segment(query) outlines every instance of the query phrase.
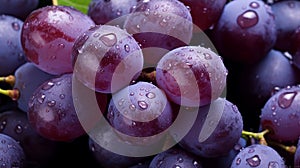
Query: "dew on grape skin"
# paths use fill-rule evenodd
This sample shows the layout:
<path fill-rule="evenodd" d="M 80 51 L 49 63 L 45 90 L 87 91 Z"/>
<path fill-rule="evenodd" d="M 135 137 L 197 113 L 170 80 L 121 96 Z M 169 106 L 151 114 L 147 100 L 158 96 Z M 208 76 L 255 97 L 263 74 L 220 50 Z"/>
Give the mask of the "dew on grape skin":
<path fill-rule="evenodd" d="M 255 8 L 255 9 L 260 7 L 260 5 L 256 2 L 251 2 L 250 5 L 250 7 Z"/>
<path fill-rule="evenodd" d="M 284 92 L 286 93 L 281 93 L 283 94 L 279 95 L 278 101 L 278 105 L 282 108 L 284 109 L 290 107 L 293 102 L 295 97 L 297 94 L 297 92 Z"/>
<path fill-rule="evenodd" d="M 242 28 L 247 28 L 255 26 L 257 24 L 259 20 L 258 16 L 256 12 L 252 10 L 248 10 L 246 11 L 240 15 L 238 16 L 237 21 L 238 25 Z"/>
<path fill-rule="evenodd" d="M 106 46 L 110 47 L 116 44 L 117 42 L 117 38 L 115 34 L 113 33 L 108 33 L 110 34 L 105 34 L 100 37 L 99 40 L 101 40 Z"/>
<path fill-rule="evenodd" d="M 261 161 L 258 155 L 254 155 L 253 157 L 246 159 L 247 163 L 252 167 L 256 167 L 259 166 Z"/>

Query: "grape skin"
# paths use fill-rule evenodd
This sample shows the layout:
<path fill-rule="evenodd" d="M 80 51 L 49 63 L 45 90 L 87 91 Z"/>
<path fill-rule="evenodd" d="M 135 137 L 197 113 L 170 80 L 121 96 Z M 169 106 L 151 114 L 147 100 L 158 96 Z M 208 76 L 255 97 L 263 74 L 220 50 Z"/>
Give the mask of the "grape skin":
<path fill-rule="evenodd" d="M 156 70 L 156 81 L 158 86 L 166 92 L 166 94 L 170 100 L 177 104 L 185 106 L 194 107 L 203 106 L 208 104 L 212 101 L 216 99 L 221 95 L 224 90 L 226 86 L 226 82 L 227 70 L 223 63 L 221 59 L 217 54 L 210 50 L 203 47 L 197 46 L 186 46 L 177 48 L 169 52 L 161 58 L 157 65 Z"/>
<path fill-rule="evenodd" d="M 38 8 L 39 2 L 39 0 L 11 0 L 7 1 L 2 1 L 1 3 L 0 10 L 0 14 L 4 14 L 13 16 L 18 18 L 22 20 L 25 20 L 32 11 Z"/>
<path fill-rule="evenodd" d="M 248 146 L 242 150 L 240 152 L 235 158 L 232 163 L 231 168 L 246 168 L 259 167 L 264 168 L 271 167 L 282 168 L 286 168 L 284 161 L 280 155 L 272 148 L 268 146 L 264 145 L 257 144 L 253 144 L 253 145 Z"/>
<path fill-rule="evenodd" d="M 109 25 L 98 25 L 88 30 L 77 39 L 73 47 L 72 58 L 75 77 L 86 86 L 98 92 L 105 93 L 113 93 L 129 85 L 131 81 L 136 79 L 142 70 L 144 61 L 143 55 L 139 46 L 135 39 L 128 33 L 124 30 L 118 27 Z"/>
<path fill-rule="evenodd" d="M 88 16 L 82 13 L 74 8 L 66 6 L 47 6 L 33 11 L 25 20 L 22 28 L 21 39 L 22 46 L 26 55 L 28 60 L 34 63 L 37 67 L 46 72 L 55 75 L 60 75 L 66 73 L 71 73 L 73 70 L 72 65 L 71 54 L 71 50 L 76 38 L 95 24 Z"/>

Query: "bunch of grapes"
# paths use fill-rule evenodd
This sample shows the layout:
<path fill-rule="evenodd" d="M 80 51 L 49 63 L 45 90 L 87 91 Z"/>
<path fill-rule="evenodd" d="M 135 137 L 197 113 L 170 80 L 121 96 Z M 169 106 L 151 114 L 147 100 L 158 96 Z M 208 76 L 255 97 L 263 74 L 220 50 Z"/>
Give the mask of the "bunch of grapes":
<path fill-rule="evenodd" d="M 90 168 L 227 168 L 273 168 L 300 167 L 300 99 L 300 17 L 300 2 L 295 0 L 282 1 L 242 0 L 227 1 L 221 0 L 89 0 L 87 7 L 81 4 L 63 5 L 58 1 L 15 0 L 2 2 L 0 9 L 0 107 L 0 167 L 39 168 L 82 166 Z"/>

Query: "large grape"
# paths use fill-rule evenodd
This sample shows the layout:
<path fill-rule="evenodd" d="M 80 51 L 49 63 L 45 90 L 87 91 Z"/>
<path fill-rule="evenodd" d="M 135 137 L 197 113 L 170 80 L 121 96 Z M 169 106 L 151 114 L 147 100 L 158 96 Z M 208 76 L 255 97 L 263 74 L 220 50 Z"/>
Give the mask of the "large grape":
<path fill-rule="evenodd" d="M 13 89 L 18 89 L 20 93 L 19 97 L 17 101 L 18 103 L 18 107 L 25 112 L 28 112 L 28 103 L 35 89 L 39 86 L 44 82 L 54 77 L 54 75 L 49 74 L 41 70 L 34 65 L 34 63 L 28 62 L 19 67 L 15 72 L 15 76 L 16 80 Z"/>
<path fill-rule="evenodd" d="M 87 31 L 77 39 L 73 47 L 73 58 L 74 73 L 77 79 L 83 83 L 86 86 L 99 92 L 106 93 L 113 93 L 121 89 L 130 84 L 130 82 L 136 78 L 143 69 L 143 56 L 140 47 L 134 38 L 124 30 L 118 27 L 109 25 L 100 25 L 90 29 Z"/>
<path fill-rule="evenodd" d="M 232 60 L 238 63 L 249 64 L 255 63 L 263 58 L 272 48 L 275 44 L 276 40 L 276 27 L 274 19 L 273 13 L 270 7 L 262 1 L 258 0 L 245 0 L 243 1 L 238 0 L 234 1 L 231 1 L 225 5 L 224 10 L 218 22 L 214 27 L 213 32 L 212 39 L 218 51 L 224 58 Z"/>
<path fill-rule="evenodd" d="M 193 31 L 193 27 L 192 18 L 190 13 L 186 6 L 181 2 L 177 0 L 148 0 L 144 1 L 139 1 L 135 9 L 129 15 L 125 21 L 124 27 L 142 46 L 145 59 L 145 63 L 149 66 L 155 66 L 159 59 L 168 51 L 176 48 L 182 46 L 189 44 L 191 40 Z"/>
<path fill-rule="evenodd" d="M 223 98 L 219 98 L 208 105 L 199 108 L 198 115 L 195 122 L 190 130 L 187 134 L 179 143 L 183 148 L 194 154 L 205 158 L 209 158 L 223 156 L 229 153 L 230 151 L 239 140 L 242 132 L 243 126 L 243 122 L 242 117 L 237 107 L 233 104 L 227 100 Z"/>
<path fill-rule="evenodd" d="M 217 22 L 223 11 L 223 9 L 226 3 L 226 0 L 179 0 L 182 2 L 190 8 L 193 21 L 194 24 L 198 26 L 201 30 L 206 30 L 212 26 Z"/>
<path fill-rule="evenodd" d="M 262 129 L 267 129 L 271 132 L 268 137 L 278 142 L 285 142 L 296 143 L 300 134 L 300 130 L 294 128 L 299 127 L 300 121 L 300 112 L 299 108 L 300 102 L 300 86 L 288 86 L 280 90 L 270 97 L 262 109 L 261 114 L 261 123 Z"/>
<path fill-rule="evenodd" d="M 150 163 L 149 168 L 158 168 L 156 167 L 163 168 L 182 168 L 180 167 L 187 168 L 202 168 L 201 162 L 199 162 L 199 159 L 195 156 L 181 148 L 177 146 L 167 150 L 156 155 Z"/>
<path fill-rule="evenodd" d="M 286 0 L 288 1 L 283 1 L 272 4 L 271 7 L 275 17 L 275 20 L 277 32 L 277 38 L 275 46 L 278 50 L 280 50 L 284 52 L 287 51 L 291 51 L 291 45 L 293 45 L 293 41 L 291 39 L 292 36 L 295 31 L 300 25 L 300 18 L 298 17 L 300 14 L 300 3 L 299 1 L 291 0 Z"/>
<path fill-rule="evenodd" d="M 123 28 L 124 21 L 126 17 L 131 11 L 132 9 L 136 7 L 137 3 L 140 0 L 108 0 L 110 1 L 104 0 L 92 0 L 89 5 L 88 9 L 88 13 L 87 13 L 95 23 L 99 25 L 101 24 L 118 25 Z"/>
<path fill-rule="evenodd" d="M 21 34 L 21 29 L 23 25 L 23 21 L 15 17 L 8 15 L 0 15 L 0 60 L 1 58 L 0 65 L 0 76 L 4 76 L 13 74 L 14 72 L 18 67 L 26 62 L 26 59 L 22 48 L 20 36 Z"/>
<path fill-rule="evenodd" d="M 22 45 L 26 55 L 28 59 L 35 64 L 42 70 L 48 73 L 58 75 L 65 73 L 69 73 L 73 71 L 72 64 L 71 55 L 72 47 L 77 37 L 92 26 L 95 25 L 91 18 L 77 10 L 71 7 L 65 6 L 48 6 L 34 10 L 28 17 L 27 17 L 22 28 L 21 39 Z"/>
<path fill-rule="evenodd" d="M 42 136 L 48 139 L 58 141 L 70 141 L 76 138 L 85 134 L 77 115 L 74 107 L 72 93 L 72 74 L 64 74 L 64 75 L 57 77 L 51 79 L 46 81 L 42 84 L 34 91 L 29 103 L 28 119 L 33 128 Z"/>
<path fill-rule="evenodd" d="M 139 82 L 123 89 L 113 95 L 108 108 L 108 112 L 107 116 L 110 123 L 116 130 L 124 134 L 124 139 L 132 140 L 133 143 L 148 143 L 146 139 L 144 142 L 140 140 L 139 141 L 135 140 L 135 137 L 141 137 L 145 138 L 149 137 L 149 141 L 155 140 L 155 135 L 159 134 L 169 128 L 173 121 L 174 116 L 169 102 L 163 91 L 154 85 L 150 83 L 144 82 Z"/>
<path fill-rule="evenodd" d="M 2 14 L 11 15 L 20 19 L 25 20 L 25 19 L 31 12 L 37 8 L 39 4 L 39 0 L 6 0 L 1 2 L 0 10 L 0 14 Z"/>
<path fill-rule="evenodd" d="M 226 82 L 227 70 L 223 63 L 222 59 L 217 54 L 210 50 L 203 47 L 197 46 L 187 46 L 183 47 L 177 48 L 169 52 L 160 59 L 157 65 L 156 70 L 156 81 L 159 87 L 163 89 L 166 93 L 169 99 L 177 104 L 185 106 L 195 106 L 193 107 L 202 106 L 208 104 L 213 100 L 217 99 L 221 95 L 225 88 Z"/>
<path fill-rule="evenodd" d="M 284 161 L 280 155 L 272 148 L 268 146 L 264 145 L 257 144 L 253 144 L 253 145 L 247 147 L 242 150 L 241 151 L 235 158 L 232 163 L 231 168 L 254 168 L 252 167 L 261 168 L 286 168 Z"/>

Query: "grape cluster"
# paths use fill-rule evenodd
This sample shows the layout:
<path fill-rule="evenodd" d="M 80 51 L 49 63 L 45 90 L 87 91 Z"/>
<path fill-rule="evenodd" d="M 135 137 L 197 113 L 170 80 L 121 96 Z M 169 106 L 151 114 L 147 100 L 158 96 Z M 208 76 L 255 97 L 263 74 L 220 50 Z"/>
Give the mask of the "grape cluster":
<path fill-rule="evenodd" d="M 60 1 L 2 1 L 0 11 L 0 167 L 39 168 L 84 166 L 90 168 L 98 167 L 105 168 L 272 168 L 300 167 L 300 161 L 300 58 L 300 21 L 299 16 L 300 2 L 295 0 L 236 0 L 232 1 L 220 0 L 211 1 L 205 0 L 90 0 L 85 12 L 81 11 L 75 3 L 71 6 L 56 4 Z"/>

